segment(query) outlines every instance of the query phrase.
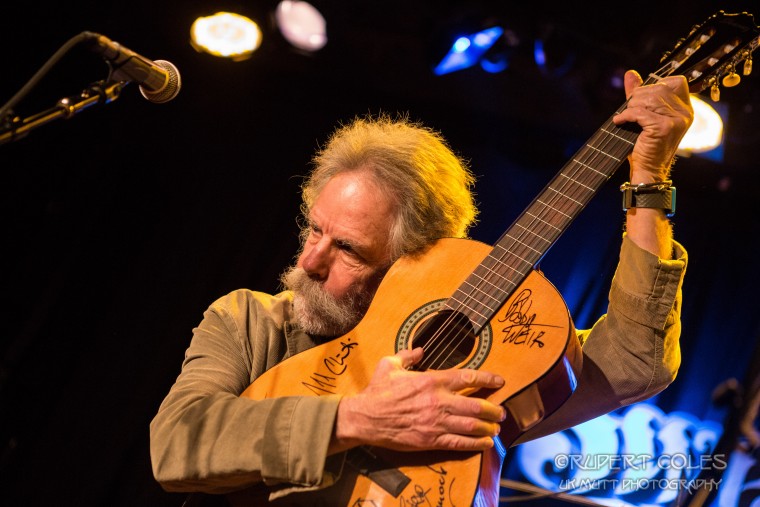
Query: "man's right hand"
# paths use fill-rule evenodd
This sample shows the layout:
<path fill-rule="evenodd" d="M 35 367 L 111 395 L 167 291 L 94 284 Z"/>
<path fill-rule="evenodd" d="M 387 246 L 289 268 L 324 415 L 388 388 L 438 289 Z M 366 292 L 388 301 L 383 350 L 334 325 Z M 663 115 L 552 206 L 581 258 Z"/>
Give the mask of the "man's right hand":
<path fill-rule="evenodd" d="M 369 445 L 403 451 L 439 450 L 483 451 L 494 446 L 493 439 L 500 430 L 499 422 L 504 420 L 506 413 L 504 408 L 483 399 L 457 394 L 466 390 L 495 389 L 503 386 L 504 380 L 497 375 L 488 372 L 470 369 L 431 370 L 420 372 L 407 370 L 422 359 L 423 351 L 418 348 L 383 358 L 378 364 L 369 385 L 356 395 L 345 396 L 340 402 L 330 452 L 335 453 L 360 445 Z"/>

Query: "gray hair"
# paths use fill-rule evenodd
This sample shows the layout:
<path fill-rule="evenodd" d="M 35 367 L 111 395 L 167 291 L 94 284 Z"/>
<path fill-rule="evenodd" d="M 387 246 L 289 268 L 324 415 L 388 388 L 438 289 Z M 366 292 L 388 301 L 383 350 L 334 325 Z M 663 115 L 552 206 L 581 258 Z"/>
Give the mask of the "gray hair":
<path fill-rule="evenodd" d="M 341 172 L 361 170 L 369 170 L 381 190 L 385 192 L 397 203 L 396 218 L 390 232 L 390 256 L 394 260 L 403 255 L 418 252 L 438 239 L 445 237 L 465 237 L 477 214 L 472 192 L 475 179 L 464 160 L 454 154 L 440 134 L 403 116 L 394 120 L 385 115 L 377 117 L 356 118 L 349 124 L 339 126 L 330 138 L 326 146 L 317 152 L 313 159 L 314 168 L 302 187 L 302 211 L 306 217 L 321 191 L 330 179 Z"/>

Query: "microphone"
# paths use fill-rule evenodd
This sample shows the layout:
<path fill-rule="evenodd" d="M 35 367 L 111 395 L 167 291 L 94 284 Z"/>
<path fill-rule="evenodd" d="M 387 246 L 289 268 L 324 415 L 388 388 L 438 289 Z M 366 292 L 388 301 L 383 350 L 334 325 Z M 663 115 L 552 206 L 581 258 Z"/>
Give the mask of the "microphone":
<path fill-rule="evenodd" d="M 162 103 L 170 101 L 176 97 L 181 87 L 181 79 L 178 69 L 170 62 L 163 60 L 152 61 L 97 33 L 87 32 L 93 42 L 90 49 L 99 54 L 110 63 L 113 71 L 111 78 L 118 81 L 132 81 L 139 85 L 140 93 L 149 101 L 155 103 Z"/>

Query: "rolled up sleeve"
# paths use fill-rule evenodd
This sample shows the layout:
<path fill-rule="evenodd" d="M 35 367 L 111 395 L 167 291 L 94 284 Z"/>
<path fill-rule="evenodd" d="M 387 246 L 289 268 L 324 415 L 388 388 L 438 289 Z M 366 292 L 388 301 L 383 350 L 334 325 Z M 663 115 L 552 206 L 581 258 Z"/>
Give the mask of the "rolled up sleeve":
<path fill-rule="evenodd" d="M 597 321 L 591 329 L 577 331 L 583 350 L 583 366 L 576 390 L 565 404 L 519 439 L 517 443 L 559 431 L 625 406 L 648 398 L 664 389 L 675 379 L 680 363 L 680 321 L 682 285 L 687 264 L 687 253 L 681 245 L 674 241 L 673 260 L 662 259 L 639 247 L 625 235 L 620 252 L 620 260 L 610 288 L 608 312 Z"/>

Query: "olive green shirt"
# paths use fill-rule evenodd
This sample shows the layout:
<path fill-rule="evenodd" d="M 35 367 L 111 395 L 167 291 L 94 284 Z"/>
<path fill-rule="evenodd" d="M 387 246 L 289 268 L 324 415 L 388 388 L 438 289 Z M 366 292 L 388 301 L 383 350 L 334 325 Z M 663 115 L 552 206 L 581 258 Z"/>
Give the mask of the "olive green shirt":
<path fill-rule="evenodd" d="M 292 294 L 288 292 L 272 295 L 239 289 L 212 303 L 194 333 L 179 375 L 150 426 L 150 445 L 154 476 L 165 490 L 228 493 L 260 482 L 281 487 L 280 494 L 291 490 L 320 488 L 332 483 L 335 477 L 325 465 L 340 396 L 336 395 L 255 400 L 238 397 L 258 376 L 284 359 L 318 344 L 293 324 Z M 624 236 L 619 263 L 609 295 L 609 310 L 591 329 L 577 331 L 583 347 L 583 367 L 575 393 L 559 410 L 524 435 L 520 442 L 557 431 L 647 398 L 665 388 L 675 377 L 681 359 L 679 351 L 681 288 L 687 262 L 686 251 L 676 242 L 673 260 L 663 260 L 640 248 Z"/>

